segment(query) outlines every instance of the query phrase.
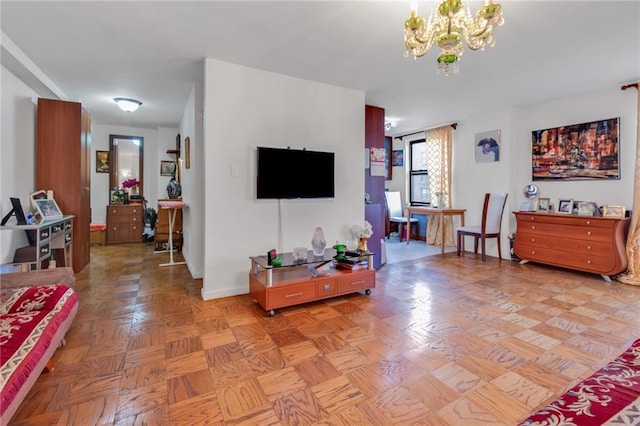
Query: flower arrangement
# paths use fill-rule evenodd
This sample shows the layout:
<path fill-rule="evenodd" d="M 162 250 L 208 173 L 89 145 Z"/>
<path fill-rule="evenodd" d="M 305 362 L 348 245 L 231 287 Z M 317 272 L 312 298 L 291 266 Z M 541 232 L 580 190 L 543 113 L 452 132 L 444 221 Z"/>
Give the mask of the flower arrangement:
<path fill-rule="evenodd" d="M 373 232 L 372 226 L 369 222 L 365 220 L 363 225 L 358 224 L 354 225 L 350 228 L 351 233 L 354 238 L 368 238 L 372 236 Z"/>
<path fill-rule="evenodd" d="M 125 188 L 130 188 L 137 187 L 139 184 L 140 183 L 138 179 L 136 178 L 129 178 L 122 183 L 122 187 Z"/>

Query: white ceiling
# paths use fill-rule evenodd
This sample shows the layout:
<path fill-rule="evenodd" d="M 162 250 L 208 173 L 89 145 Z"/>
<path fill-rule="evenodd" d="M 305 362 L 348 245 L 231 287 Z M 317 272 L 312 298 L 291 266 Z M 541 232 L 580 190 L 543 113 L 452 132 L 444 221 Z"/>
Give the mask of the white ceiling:
<path fill-rule="evenodd" d="M 387 117 L 398 118 L 398 126 L 388 134 L 395 135 L 460 120 L 488 108 L 521 105 L 582 92 L 611 88 L 640 80 L 640 1 L 502 1 L 505 24 L 495 31 L 496 47 L 477 52 L 465 51 L 458 74 L 447 77 L 436 74 L 436 49 L 418 60 L 403 58 L 403 23 L 408 17 L 409 1 L 370 1 L 366 2 L 184 1 L 2 1 L 0 5 L 2 32 L 57 85 L 69 100 L 79 100 L 91 111 L 93 123 L 155 128 L 159 126 L 178 127 L 192 84 L 202 73 L 202 58 L 207 57 L 366 92 L 366 103 L 385 108 Z M 114 97 L 133 97 L 144 103 L 136 113 L 121 113 L 112 101 Z M 419 14 L 428 15 L 436 2 L 419 2 Z M 483 3 L 472 1 L 473 12 Z"/>

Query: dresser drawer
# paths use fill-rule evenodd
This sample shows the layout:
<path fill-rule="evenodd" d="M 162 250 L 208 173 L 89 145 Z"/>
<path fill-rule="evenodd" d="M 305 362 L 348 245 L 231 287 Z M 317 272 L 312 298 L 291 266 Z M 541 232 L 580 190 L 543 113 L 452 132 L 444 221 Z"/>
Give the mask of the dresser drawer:
<path fill-rule="evenodd" d="M 601 241 L 591 241 L 588 239 L 576 240 L 558 236 L 541 235 L 533 233 L 524 233 L 517 235 L 516 246 L 524 245 L 539 248 L 546 248 L 565 251 L 574 253 L 589 254 L 606 257 L 611 255 L 613 248 L 610 240 L 605 242 Z"/>
<path fill-rule="evenodd" d="M 375 271 L 371 270 L 365 270 L 367 271 L 355 272 L 348 272 L 337 277 L 337 294 L 346 294 L 376 287 L 375 286 Z"/>
<path fill-rule="evenodd" d="M 43 241 L 51 237 L 52 234 L 51 227 L 46 227 L 38 230 L 38 237 L 40 241 Z"/>
<path fill-rule="evenodd" d="M 314 300 L 316 295 L 316 284 L 312 281 L 302 283 L 288 286 L 268 288 L 268 304 L 271 309 L 293 305 Z"/>
<path fill-rule="evenodd" d="M 548 223 L 525 222 L 527 223 L 519 224 L 516 236 L 517 239 L 520 232 L 523 236 L 538 235 L 557 236 L 561 235 L 563 239 L 582 239 L 590 241 L 595 241 L 610 242 L 612 238 L 612 229 L 601 227 L 579 226 L 563 225 Z"/>
<path fill-rule="evenodd" d="M 589 272 L 602 273 L 608 273 L 616 267 L 616 261 L 613 255 L 609 255 L 605 257 L 597 255 L 582 254 L 578 255 L 571 252 L 525 245 L 519 245 L 516 253 L 521 259 L 536 261 L 558 266 L 571 268 Z"/>
<path fill-rule="evenodd" d="M 39 256 L 42 257 L 48 255 L 50 251 L 50 244 L 43 244 L 45 245 L 40 245 L 39 250 Z"/>
<path fill-rule="evenodd" d="M 611 229 L 615 227 L 616 223 L 615 221 L 604 218 L 602 218 L 587 216 L 563 215 L 523 213 L 516 213 L 520 225 L 525 225 L 531 223 L 543 223 L 559 225 L 563 227 L 566 226 L 586 226 L 591 227 Z"/>

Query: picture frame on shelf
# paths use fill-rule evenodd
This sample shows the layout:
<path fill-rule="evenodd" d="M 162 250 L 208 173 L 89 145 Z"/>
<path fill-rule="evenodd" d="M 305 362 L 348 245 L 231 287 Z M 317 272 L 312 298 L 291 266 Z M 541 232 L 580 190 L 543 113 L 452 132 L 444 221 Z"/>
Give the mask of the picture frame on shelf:
<path fill-rule="evenodd" d="M 174 176 L 174 175 L 176 171 L 176 162 L 172 161 L 161 160 L 160 171 L 160 175 L 163 176 Z"/>
<path fill-rule="evenodd" d="M 109 151 L 96 151 L 96 173 L 110 173 L 110 164 Z"/>
<path fill-rule="evenodd" d="M 525 201 L 520 205 L 519 210 L 521 212 L 525 212 L 532 211 L 532 206 L 530 201 Z"/>
<path fill-rule="evenodd" d="M 577 214 L 583 216 L 593 216 L 595 215 L 596 207 L 596 203 L 592 202 L 578 201 L 577 204 Z"/>
<path fill-rule="evenodd" d="M 621 218 L 625 217 L 626 210 L 624 206 L 616 205 L 606 205 L 602 206 L 602 216 L 605 217 L 616 217 Z"/>
<path fill-rule="evenodd" d="M 551 204 L 551 202 L 550 198 L 539 198 L 538 200 L 537 211 L 540 213 L 549 213 Z"/>
<path fill-rule="evenodd" d="M 110 205 L 121 205 L 125 203 L 125 194 L 124 190 L 120 189 L 112 189 L 111 191 L 110 189 L 109 201 Z"/>
<path fill-rule="evenodd" d="M 558 204 L 557 213 L 560 214 L 572 214 L 573 208 L 573 199 L 559 199 Z"/>
<path fill-rule="evenodd" d="M 63 216 L 63 214 L 61 210 L 57 204 L 54 199 L 42 198 L 40 199 L 35 199 L 33 200 L 36 207 L 38 213 L 43 220 L 55 218 L 59 218 Z"/>

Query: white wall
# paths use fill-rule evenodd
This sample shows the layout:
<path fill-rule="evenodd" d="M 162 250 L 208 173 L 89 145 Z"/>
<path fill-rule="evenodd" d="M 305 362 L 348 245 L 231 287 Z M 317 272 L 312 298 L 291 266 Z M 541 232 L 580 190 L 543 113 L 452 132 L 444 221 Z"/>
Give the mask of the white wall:
<path fill-rule="evenodd" d="M 180 133 L 183 139 L 182 156 L 185 157 L 186 153 L 185 139 L 190 138 L 190 169 L 186 168 L 185 162 L 183 162 L 182 185 L 183 198 L 188 204 L 187 208 L 183 209 L 183 219 L 184 241 L 182 250 L 189 269 L 194 278 L 202 278 L 204 261 L 204 235 L 202 231 L 204 226 L 204 212 L 205 194 L 203 182 L 204 166 L 203 158 L 202 117 L 199 113 L 203 110 L 202 103 L 202 82 L 199 81 L 192 90 L 188 99 L 180 126 Z"/>
<path fill-rule="evenodd" d="M 364 205 L 361 194 L 364 183 L 362 155 L 364 144 L 364 93 L 235 65 L 207 58 L 205 64 L 204 160 L 205 206 L 205 264 L 202 297 L 208 299 L 248 292 L 249 256 L 265 254 L 271 248 L 289 252 L 295 246 L 309 246 L 315 227 L 322 226 L 328 245 L 349 239 L 349 226 L 364 221 Z M 255 158 L 257 146 L 303 148 L 335 152 L 336 197 L 329 200 L 255 200 Z M 231 177 L 231 166 L 238 167 L 239 176 Z"/>
<path fill-rule="evenodd" d="M 31 209 L 28 195 L 35 191 L 35 116 L 38 93 L 29 87 L 3 66 L 0 70 L 2 100 L 1 101 L 0 182 L 0 217 L 4 217 L 12 208 L 9 197 L 16 197 L 21 199 L 21 203 L 26 215 Z M 16 248 L 28 245 L 25 232 L 4 231 L 0 233 L 0 264 L 13 262 L 13 255 Z M 9 223 L 15 223 L 14 216 Z"/>

